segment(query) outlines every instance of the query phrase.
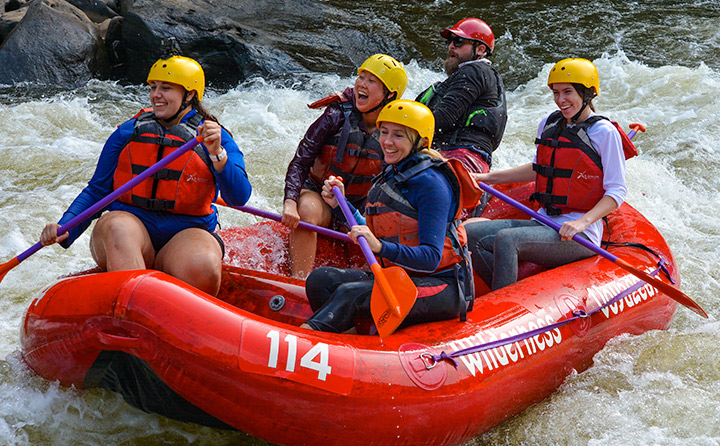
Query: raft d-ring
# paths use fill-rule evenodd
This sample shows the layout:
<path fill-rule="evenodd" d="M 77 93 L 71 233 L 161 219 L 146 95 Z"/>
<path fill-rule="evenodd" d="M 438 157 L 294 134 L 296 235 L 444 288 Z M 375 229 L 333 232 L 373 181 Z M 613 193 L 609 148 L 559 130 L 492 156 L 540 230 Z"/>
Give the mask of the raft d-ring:
<path fill-rule="evenodd" d="M 563 316 L 571 316 L 576 319 L 568 324 L 569 327 L 577 337 L 583 337 L 588 331 L 592 323 L 591 313 L 589 313 L 585 304 L 580 298 L 568 293 L 561 293 L 563 294 L 556 295 L 554 299 L 558 309 Z"/>
<path fill-rule="evenodd" d="M 437 361 L 435 361 L 434 356 L 430 353 L 425 352 L 420 354 L 419 357 L 422 361 L 425 366 L 425 370 L 430 370 L 434 368 L 437 364 Z"/>
<path fill-rule="evenodd" d="M 398 355 L 403 368 L 409 378 L 420 388 L 430 391 L 438 389 L 446 382 L 448 367 L 438 363 L 445 362 L 436 360 L 439 356 L 437 351 L 430 347 L 421 344 L 413 343 L 407 343 L 398 347 Z"/>
<path fill-rule="evenodd" d="M 276 295 L 271 298 L 269 302 L 269 306 L 272 311 L 278 311 L 282 309 L 284 307 L 285 303 L 285 298 L 280 295 Z"/>

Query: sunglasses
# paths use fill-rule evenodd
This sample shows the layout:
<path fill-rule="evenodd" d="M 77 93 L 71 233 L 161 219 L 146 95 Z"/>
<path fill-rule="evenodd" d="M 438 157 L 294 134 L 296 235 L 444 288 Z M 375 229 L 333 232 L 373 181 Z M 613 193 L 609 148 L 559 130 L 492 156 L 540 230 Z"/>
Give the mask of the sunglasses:
<path fill-rule="evenodd" d="M 461 47 L 462 46 L 467 42 L 469 42 L 469 39 L 466 39 L 456 35 L 452 35 L 446 38 L 447 46 L 451 43 L 457 48 Z"/>

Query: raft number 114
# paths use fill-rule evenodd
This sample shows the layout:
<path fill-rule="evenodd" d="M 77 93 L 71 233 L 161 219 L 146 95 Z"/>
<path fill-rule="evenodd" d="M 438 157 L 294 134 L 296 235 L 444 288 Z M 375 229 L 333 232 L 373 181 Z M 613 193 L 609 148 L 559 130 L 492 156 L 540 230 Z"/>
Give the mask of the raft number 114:
<path fill-rule="evenodd" d="M 355 360 L 354 349 L 344 344 L 326 341 L 319 342 L 312 336 L 304 337 L 297 332 L 287 331 L 252 320 L 247 320 L 243 322 L 238 362 L 241 370 L 254 373 L 290 380 L 344 395 L 349 394 L 352 387 Z"/>

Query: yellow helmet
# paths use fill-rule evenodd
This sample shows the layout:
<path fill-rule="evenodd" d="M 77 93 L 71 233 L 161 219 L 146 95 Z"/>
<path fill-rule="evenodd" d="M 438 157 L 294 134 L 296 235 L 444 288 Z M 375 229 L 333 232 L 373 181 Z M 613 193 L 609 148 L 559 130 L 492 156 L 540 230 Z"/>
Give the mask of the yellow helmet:
<path fill-rule="evenodd" d="M 599 94 L 599 79 L 598 70 L 592 62 L 586 59 L 580 58 L 569 58 L 557 62 L 550 72 L 548 80 L 548 86 L 552 88 L 552 84 L 557 83 L 578 83 L 583 85 L 588 88 L 594 88 L 596 96 Z"/>
<path fill-rule="evenodd" d="M 367 59 L 358 69 L 358 75 L 363 71 L 367 71 L 379 78 L 390 92 L 397 92 L 396 99 L 399 99 L 403 94 L 407 85 L 407 75 L 405 70 L 399 62 L 390 56 L 383 54 L 375 54 Z"/>
<path fill-rule="evenodd" d="M 205 81 L 204 71 L 198 62 L 193 59 L 181 56 L 173 56 L 167 59 L 159 59 L 151 68 L 147 78 L 147 82 L 158 81 L 174 83 L 182 86 L 188 91 L 197 90 L 198 100 L 202 101 L 204 91 Z"/>
<path fill-rule="evenodd" d="M 411 128 L 418 132 L 420 136 L 428 139 L 428 143 L 427 148 L 431 146 L 435 125 L 435 119 L 430 109 L 423 104 L 415 101 L 402 99 L 392 101 L 383 108 L 377 118 L 376 123 L 379 127 L 381 122 L 391 122 Z"/>

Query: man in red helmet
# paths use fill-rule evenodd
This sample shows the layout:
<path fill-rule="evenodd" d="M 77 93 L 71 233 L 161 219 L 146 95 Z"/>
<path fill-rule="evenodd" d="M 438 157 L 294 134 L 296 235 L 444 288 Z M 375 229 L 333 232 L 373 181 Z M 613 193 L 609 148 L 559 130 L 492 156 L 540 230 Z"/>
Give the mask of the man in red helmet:
<path fill-rule="evenodd" d="M 465 18 L 451 27 L 442 29 L 440 34 L 448 41 L 448 51 L 444 66 L 448 77 L 445 81 L 436 83 L 418 96 L 416 100 L 425 104 L 434 112 L 436 128 L 432 147 L 442 152 L 444 156 L 460 159 L 471 172 L 484 173 L 489 171 L 492 161 L 492 153 L 497 149 L 503 135 L 507 119 L 507 112 L 504 88 L 501 77 L 492 66 L 488 58 L 493 53 L 495 40 L 491 28 L 482 20 L 475 18 Z"/>

